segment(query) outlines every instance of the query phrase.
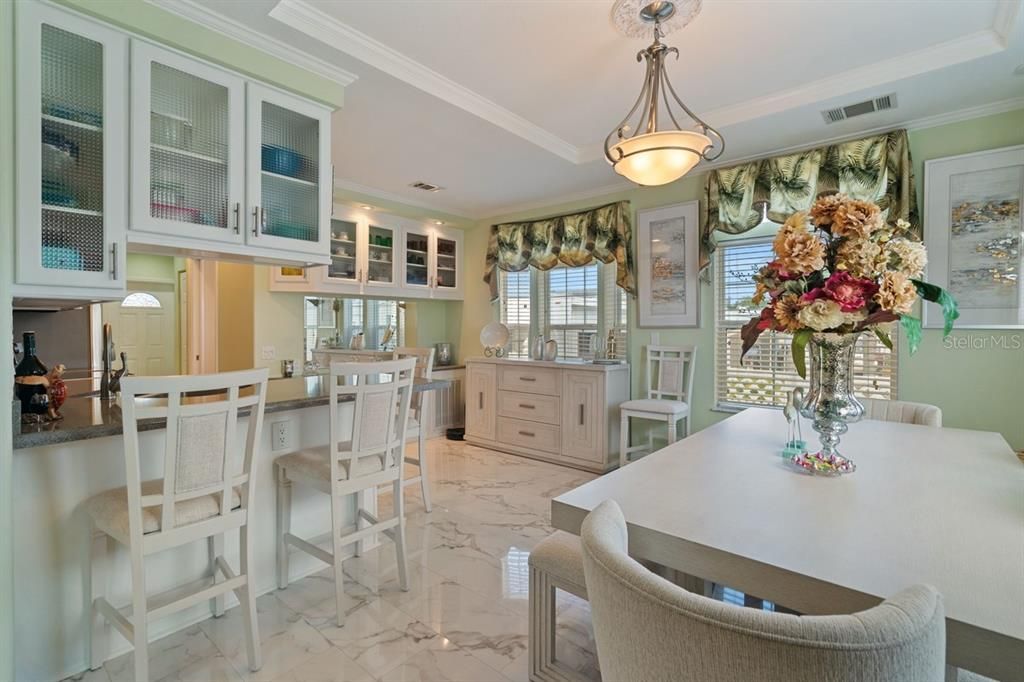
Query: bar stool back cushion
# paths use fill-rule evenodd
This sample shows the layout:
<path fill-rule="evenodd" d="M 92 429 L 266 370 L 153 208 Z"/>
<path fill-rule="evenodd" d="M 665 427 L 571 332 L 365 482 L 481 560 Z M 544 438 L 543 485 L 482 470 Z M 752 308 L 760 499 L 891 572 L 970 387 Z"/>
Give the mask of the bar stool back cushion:
<path fill-rule="evenodd" d="M 609 680 L 643 680 L 647 682 L 733 682 L 741 679 L 762 682 L 862 682 L 869 679 L 890 682 L 943 682 L 945 673 L 945 631 L 942 599 L 932 587 L 914 586 L 869 610 L 849 615 L 799 616 L 736 607 L 687 591 L 654 574 L 627 555 L 627 527 L 619 507 L 611 500 L 603 502 L 585 520 L 581 532 L 587 589 L 593 617 L 602 677 Z"/>
<path fill-rule="evenodd" d="M 933 405 L 922 403 L 895 400 L 873 399 L 862 399 L 861 401 L 865 407 L 865 418 L 875 420 L 913 424 L 936 427 L 942 427 L 942 414 L 941 409 Z"/>

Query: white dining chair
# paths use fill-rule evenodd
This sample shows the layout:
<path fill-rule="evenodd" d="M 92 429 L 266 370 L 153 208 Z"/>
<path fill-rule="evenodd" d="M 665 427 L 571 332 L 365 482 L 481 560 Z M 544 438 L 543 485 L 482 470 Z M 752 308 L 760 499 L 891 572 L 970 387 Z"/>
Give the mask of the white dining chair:
<path fill-rule="evenodd" d="M 924 403 L 881 399 L 860 399 L 865 408 L 864 418 L 875 420 L 938 427 L 942 427 L 942 410 L 936 406 Z"/>
<path fill-rule="evenodd" d="M 429 403 L 428 392 L 420 391 L 412 396 L 409 419 L 406 434 L 407 440 L 415 440 L 417 444 L 417 458 L 405 457 L 405 463 L 417 467 L 418 475 L 403 479 L 403 486 L 420 484 L 424 508 L 429 513 L 432 509 L 425 442 L 425 420 Z M 431 381 L 435 352 L 434 348 L 397 347 L 394 351 L 394 358 L 412 357 L 416 359 L 415 375 L 417 379 Z"/>
<path fill-rule="evenodd" d="M 289 547 L 299 549 L 334 567 L 338 626 L 344 626 L 344 580 L 342 565 L 344 547 L 381 532 L 395 543 L 401 590 L 408 590 L 402 474 L 404 443 L 414 378 L 415 358 L 376 362 L 336 363 L 330 364 L 330 437 L 326 446 L 298 451 L 276 458 L 278 534 L 277 553 L 277 579 L 279 589 L 287 588 L 289 581 Z M 291 533 L 291 497 L 294 482 L 331 496 L 332 553 Z M 387 519 L 380 519 L 362 507 L 363 492 L 387 484 L 393 485 L 394 515 Z M 356 497 L 355 531 L 345 516 L 347 499 Z"/>
<path fill-rule="evenodd" d="M 648 345 L 647 350 L 646 398 L 626 401 L 620 404 L 620 467 L 630 463 L 629 453 L 652 450 L 653 434 L 649 432 L 647 445 L 630 446 L 630 419 L 641 419 L 666 423 L 668 444 L 674 443 L 677 439 L 678 422 L 683 421 L 683 438 L 689 434 L 689 422 L 691 411 L 694 368 L 697 349 L 694 345 L 678 346 Z"/>
<path fill-rule="evenodd" d="M 90 669 L 102 667 L 109 650 L 109 628 L 111 624 L 134 645 L 134 680 L 149 679 L 147 647 L 150 622 L 210 599 L 214 616 L 223 615 L 225 592 L 234 591 L 243 609 L 249 668 L 255 672 L 261 667 L 260 642 L 257 627 L 250 510 L 254 509 L 254 466 L 262 427 L 268 377 L 267 368 L 207 375 L 121 378 L 121 404 L 127 486 L 105 491 L 87 501 L 86 506 L 93 528 L 89 605 L 92 616 L 90 632 Z M 208 542 L 210 576 L 198 584 L 179 587 L 170 600 L 147 597 L 145 557 L 203 539 Z M 115 541 L 127 547 L 131 558 L 132 609 L 125 615 L 106 598 L 110 553 Z M 161 479 L 142 481 L 138 423 L 147 419 L 166 419 Z M 236 530 L 240 533 L 239 573 L 235 573 L 224 557 L 224 533 Z M 240 423 L 247 413 L 248 418 L 240 438 Z"/>
<path fill-rule="evenodd" d="M 733 682 L 741 679 L 762 682 L 862 682 L 869 679 L 890 682 L 943 682 L 945 675 L 945 625 L 942 598 L 931 586 L 912 586 L 873 608 L 849 615 L 801 616 L 736 607 L 688 591 L 647 570 L 627 554 L 628 539 L 626 522 L 616 502 L 607 499 L 585 518 L 581 531 L 584 571 L 603 680 L 642 680 L 646 682 Z"/>

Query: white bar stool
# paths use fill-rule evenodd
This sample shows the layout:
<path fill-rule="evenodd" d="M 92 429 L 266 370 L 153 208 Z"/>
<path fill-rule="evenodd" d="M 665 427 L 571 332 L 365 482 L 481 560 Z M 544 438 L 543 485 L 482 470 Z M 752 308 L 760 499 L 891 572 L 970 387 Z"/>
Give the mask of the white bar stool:
<path fill-rule="evenodd" d="M 407 440 L 415 439 L 417 443 L 417 458 L 405 457 L 405 463 L 416 466 L 419 473 L 415 476 L 403 480 L 403 487 L 420 483 L 425 511 L 429 513 L 432 509 L 430 495 L 427 458 L 425 448 L 425 432 L 424 419 L 426 418 L 429 401 L 428 392 L 423 391 L 413 394 L 411 404 L 411 411 L 406 432 Z M 398 347 L 394 352 L 394 358 L 412 357 L 416 359 L 415 377 L 427 381 L 431 381 L 435 348 Z"/>
<path fill-rule="evenodd" d="M 692 345 L 678 346 L 649 345 L 646 349 L 647 355 L 647 398 L 625 401 L 620 406 L 620 468 L 630 462 L 629 453 L 653 450 L 652 434 L 648 434 L 648 445 L 630 446 L 630 418 L 636 418 L 666 423 L 669 445 L 677 440 L 677 426 L 680 421 L 684 422 L 683 437 L 688 436 L 692 397 L 693 373 L 697 347 Z"/>
<path fill-rule="evenodd" d="M 234 590 L 244 610 L 249 667 L 256 672 L 261 666 L 253 576 L 253 547 L 248 515 L 254 501 L 253 465 L 263 421 L 268 371 L 261 369 L 207 375 L 162 377 L 123 377 L 121 387 L 127 486 L 105 491 L 85 503 L 93 525 L 89 605 L 93 619 L 90 631 L 90 669 L 101 668 L 107 656 L 110 623 L 134 645 L 134 680 L 148 680 L 148 623 L 209 599 L 215 616 L 223 615 L 223 594 Z M 147 602 L 144 557 L 202 539 L 209 541 L 210 576 L 184 597 L 175 589 L 173 602 L 156 597 Z M 114 540 L 126 546 L 131 554 L 132 604 L 128 614 L 113 606 L 104 595 L 108 554 Z M 138 421 L 142 419 L 167 419 L 162 479 L 141 481 Z M 240 571 L 236 575 L 222 555 L 224 533 L 238 529 L 240 534 Z M 250 412 L 244 441 L 238 441 L 238 417 L 245 408 Z"/>
<path fill-rule="evenodd" d="M 338 627 L 344 626 L 342 552 L 345 545 L 360 542 L 377 533 L 383 533 L 395 542 L 401 590 L 408 590 L 405 536 L 404 500 L 402 492 L 403 451 L 414 377 L 415 358 L 378 362 L 332 363 L 330 367 L 330 440 L 328 445 L 284 455 L 276 460 L 278 533 L 277 555 L 278 587 L 283 590 L 289 583 L 288 546 L 297 548 L 333 566 L 335 575 Z M 333 552 L 328 552 L 310 541 L 293 535 L 290 526 L 292 483 L 301 483 L 331 496 Z M 393 485 L 394 517 L 381 521 L 360 505 L 365 491 L 389 483 Z M 356 495 L 356 530 L 345 533 L 348 525 L 343 518 L 346 498 Z M 343 401 L 353 403 L 352 424 L 343 423 L 339 409 Z M 369 524 L 361 528 L 363 520 Z"/>

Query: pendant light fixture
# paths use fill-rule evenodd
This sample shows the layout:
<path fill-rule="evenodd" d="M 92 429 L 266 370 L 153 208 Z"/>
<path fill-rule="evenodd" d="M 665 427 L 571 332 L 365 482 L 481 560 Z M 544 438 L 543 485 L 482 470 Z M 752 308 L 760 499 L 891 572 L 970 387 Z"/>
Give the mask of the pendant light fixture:
<path fill-rule="evenodd" d="M 654 43 L 637 54 L 637 61 L 646 60 L 646 73 L 640 95 L 624 119 L 605 139 L 605 158 L 617 173 L 640 185 L 651 186 L 667 184 L 685 175 L 701 160 L 713 161 L 724 152 L 724 140 L 720 134 L 694 114 L 679 98 L 665 73 L 665 57 L 673 53 L 678 60 L 678 50 L 660 42 L 666 31 L 681 28 L 700 12 L 701 0 L 660 0 L 642 5 L 636 0 L 617 0 L 612 11 L 612 22 L 626 35 L 636 37 L 639 30 L 649 30 L 653 24 Z M 696 125 L 691 129 L 682 128 L 673 109 L 682 110 Z M 671 123 L 658 125 L 662 110 Z"/>

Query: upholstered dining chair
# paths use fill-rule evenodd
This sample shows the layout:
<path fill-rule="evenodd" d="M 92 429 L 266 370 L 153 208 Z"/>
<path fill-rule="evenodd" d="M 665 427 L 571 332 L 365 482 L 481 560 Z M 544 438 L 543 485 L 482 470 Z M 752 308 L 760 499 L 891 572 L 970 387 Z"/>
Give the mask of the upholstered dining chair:
<path fill-rule="evenodd" d="M 414 378 L 415 358 L 377 362 L 330 363 L 329 441 L 326 446 L 302 450 L 275 459 L 277 482 L 277 579 L 280 590 L 287 588 L 289 581 L 289 547 L 295 547 L 334 567 L 338 627 L 344 626 L 344 577 L 342 566 L 344 548 L 381 532 L 395 543 L 401 590 L 409 589 L 406 557 L 404 500 L 401 481 L 406 430 Z M 291 533 L 291 511 L 292 489 L 295 482 L 331 496 L 332 553 Z M 364 492 L 388 484 L 393 485 L 394 509 L 390 518 L 380 519 L 363 507 Z M 348 500 L 354 496 L 356 500 L 355 531 L 345 515 Z M 352 405 L 350 416 L 346 405 Z"/>
<path fill-rule="evenodd" d="M 607 499 L 585 518 L 581 533 L 585 579 L 596 638 L 599 664 L 603 679 L 654 682 L 733 682 L 741 679 L 762 682 L 861 682 L 869 679 L 890 682 L 943 682 L 945 675 L 945 629 L 942 599 L 934 589 L 923 585 L 908 588 L 874 608 L 850 615 L 798 616 L 733 606 L 687 591 L 647 570 L 627 555 L 627 526 L 618 505 Z"/>
<path fill-rule="evenodd" d="M 673 346 L 649 345 L 646 349 L 647 358 L 646 399 L 627 400 L 620 405 L 620 467 L 630 463 L 629 453 L 652 450 L 650 433 L 647 445 L 630 446 L 630 419 L 642 419 L 666 423 L 668 444 L 676 442 L 678 422 L 683 421 L 683 438 L 688 435 L 691 410 L 694 366 L 697 346 Z"/>
<path fill-rule="evenodd" d="M 882 421 L 895 422 L 937 427 L 942 427 L 942 413 L 940 408 L 930 404 L 895 400 L 875 399 L 860 399 L 865 408 L 864 418 Z"/>
<path fill-rule="evenodd" d="M 265 406 L 268 372 L 267 368 L 207 375 L 121 378 L 121 398 L 127 485 L 98 494 L 85 503 L 94 528 L 89 584 L 91 593 L 90 669 L 101 668 L 108 653 L 109 622 L 134 646 L 134 680 L 149 680 L 148 627 L 155 620 L 210 599 L 214 617 L 224 614 L 224 594 L 233 590 L 241 603 L 249 665 L 254 672 L 261 667 L 260 640 L 257 628 L 250 511 L 254 508 L 254 472 Z M 155 598 L 146 594 L 145 557 L 200 540 L 208 540 L 209 578 Z M 131 558 L 132 610 L 126 615 L 110 603 L 105 594 L 109 576 L 109 552 L 115 541 L 127 547 Z M 142 481 L 138 422 L 144 419 L 166 419 L 162 465 L 163 479 Z M 236 574 L 223 556 L 225 533 L 237 530 L 240 535 L 240 570 Z M 240 419 L 248 409 L 248 419 L 242 432 Z"/>
<path fill-rule="evenodd" d="M 429 403 L 428 392 L 420 391 L 412 396 L 408 425 L 406 431 L 407 440 L 415 440 L 417 444 L 417 458 L 405 457 L 405 463 L 417 467 L 418 475 L 403 479 L 403 487 L 420 484 L 424 508 L 428 513 L 432 510 L 425 443 L 425 429 L 424 420 Z M 415 377 L 429 382 L 432 376 L 435 348 L 398 347 L 394 351 L 394 358 L 416 358 Z"/>

